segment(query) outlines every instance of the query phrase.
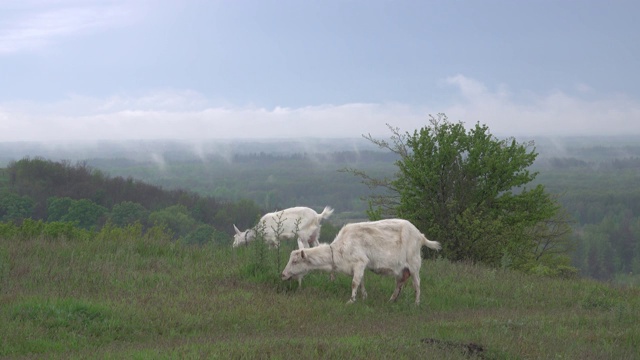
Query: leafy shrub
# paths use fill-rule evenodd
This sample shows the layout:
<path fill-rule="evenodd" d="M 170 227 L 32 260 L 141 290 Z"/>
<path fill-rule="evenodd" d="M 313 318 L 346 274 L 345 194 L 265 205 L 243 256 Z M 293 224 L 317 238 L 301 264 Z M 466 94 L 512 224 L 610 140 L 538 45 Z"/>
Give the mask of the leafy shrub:
<path fill-rule="evenodd" d="M 21 238 L 26 239 L 34 238 L 39 237 L 42 233 L 46 224 L 41 220 L 36 221 L 31 219 L 25 219 L 22 223 L 18 230 L 18 234 Z"/>
<path fill-rule="evenodd" d="M 31 216 L 35 205 L 34 200 L 27 196 L 23 196 L 7 191 L 2 191 L 0 194 L 0 221 L 7 221 L 23 219 Z"/>
<path fill-rule="evenodd" d="M 67 214 L 63 218 L 64 221 L 76 222 L 78 226 L 87 229 L 99 225 L 99 221 L 107 212 L 106 208 L 97 204 L 90 200 L 82 199 L 72 203 Z"/>
<path fill-rule="evenodd" d="M 40 220 L 25 219 L 19 226 L 13 223 L 0 223 L 0 238 L 10 239 L 15 238 L 26 240 L 44 237 L 44 238 L 53 240 L 60 239 L 75 240 L 88 238 L 91 233 L 89 231 L 76 227 L 74 223 L 57 221 L 47 223 Z"/>
<path fill-rule="evenodd" d="M 10 223 L 0 223 L 0 238 L 11 238 L 15 237 L 18 233 L 18 227 L 14 223 L 8 222 Z"/>
<path fill-rule="evenodd" d="M 45 224 L 44 229 L 43 227 L 42 235 L 50 239 L 58 239 L 62 238 L 69 239 L 77 239 L 82 238 L 83 233 L 87 233 L 79 229 L 74 226 L 74 223 L 68 222 L 50 222 Z"/>
<path fill-rule="evenodd" d="M 100 225 L 102 218 L 106 215 L 108 211 L 105 207 L 101 206 L 90 200 L 86 199 L 75 200 L 68 197 L 52 197 L 47 200 L 47 204 L 48 221 L 53 221 L 74 222 L 81 228 L 89 229 Z"/>
<path fill-rule="evenodd" d="M 51 197 L 47 199 L 47 215 L 48 213 L 47 221 L 62 221 L 69 211 L 69 209 L 74 201 L 74 200 L 68 197 Z"/>
<path fill-rule="evenodd" d="M 191 230 L 195 226 L 196 222 L 191 216 L 185 206 L 181 205 L 173 205 L 161 210 L 152 212 L 149 216 L 149 222 L 153 224 L 166 226 L 168 228 L 174 233 L 176 237 L 186 236 Z"/>
<path fill-rule="evenodd" d="M 130 201 L 124 201 L 120 203 L 115 205 L 114 205 L 111 211 L 110 216 L 110 221 L 114 224 L 118 226 L 124 226 L 136 223 L 137 222 L 146 223 L 148 218 L 148 212 L 146 208 L 141 204 Z"/>
<path fill-rule="evenodd" d="M 185 239 L 185 243 L 189 244 L 202 245 L 213 240 L 213 237 L 216 229 L 209 225 L 200 225 L 192 232 L 187 235 Z"/>
<path fill-rule="evenodd" d="M 136 223 L 128 225 L 124 227 L 118 227 L 111 223 L 106 223 L 95 235 L 95 241 L 114 240 L 128 240 L 140 238 L 143 236 L 143 228 L 140 223 Z"/>

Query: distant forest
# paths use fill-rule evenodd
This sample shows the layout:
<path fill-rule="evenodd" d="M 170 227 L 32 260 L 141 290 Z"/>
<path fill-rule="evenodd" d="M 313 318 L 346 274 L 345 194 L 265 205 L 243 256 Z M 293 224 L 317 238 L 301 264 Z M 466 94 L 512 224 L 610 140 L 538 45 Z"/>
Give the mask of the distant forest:
<path fill-rule="evenodd" d="M 103 147 L 101 156 L 99 149 L 77 150 L 64 149 L 64 155 L 79 162 L 47 160 L 47 151 L 40 149 L 42 157 L 5 161 L 7 167 L 0 174 L 0 189 L 4 188 L 4 198 L 0 200 L 0 220 L 9 220 L 8 209 L 21 201 L 32 205 L 30 216 L 47 221 L 70 219 L 70 209 L 90 205 L 77 203 L 84 198 L 101 208 L 92 212 L 85 209 L 84 214 L 95 213 L 95 223 L 86 222 L 86 226 L 99 226 L 109 221 L 124 223 L 136 218 L 146 224 L 163 221 L 180 238 L 196 243 L 212 238 L 222 243 L 228 242 L 233 222 L 241 228 L 252 226 L 260 213 L 298 205 L 308 206 L 320 210 L 328 204 L 337 210 L 323 231 L 323 241 L 329 241 L 344 222 L 366 219 L 367 199 L 372 192 L 360 179 L 340 170 L 348 167 L 360 169 L 375 177 L 393 177 L 396 169 L 393 155 L 354 140 L 308 141 L 306 142 L 246 142 L 221 145 L 198 145 L 168 142 L 142 143 Z M 573 263 L 584 276 L 624 284 L 640 285 L 640 156 L 640 138 L 586 138 L 536 139 L 536 150 L 540 155 L 531 170 L 539 172 L 536 181 L 558 196 L 559 201 L 573 219 Z M 61 157 L 53 152 L 51 158 Z"/>

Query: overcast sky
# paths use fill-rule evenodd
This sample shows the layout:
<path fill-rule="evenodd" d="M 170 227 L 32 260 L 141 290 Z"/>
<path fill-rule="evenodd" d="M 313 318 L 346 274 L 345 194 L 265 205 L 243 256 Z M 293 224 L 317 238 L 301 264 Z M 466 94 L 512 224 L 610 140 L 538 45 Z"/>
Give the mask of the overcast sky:
<path fill-rule="evenodd" d="M 387 123 L 408 132 L 426 125 L 429 114 L 446 113 L 450 120 L 486 124 L 496 135 L 543 135 L 640 134 L 640 1 L 492 0 L 429 1 L 351 0 L 158 1 L 146 0 L 0 0 L 0 141 L 123 139 L 191 139 L 291 137 L 359 137 L 363 134 L 388 135 Z"/>

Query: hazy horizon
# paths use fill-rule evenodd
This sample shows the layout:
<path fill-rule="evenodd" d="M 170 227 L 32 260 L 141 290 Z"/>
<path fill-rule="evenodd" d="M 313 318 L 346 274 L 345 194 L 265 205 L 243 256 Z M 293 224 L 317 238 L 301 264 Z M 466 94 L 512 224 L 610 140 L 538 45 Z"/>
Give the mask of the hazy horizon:
<path fill-rule="evenodd" d="M 388 151 L 379 147 L 363 137 L 355 138 L 331 138 L 279 139 L 273 138 L 251 139 L 224 139 L 190 140 L 162 139 L 138 140 L 30 141 L 0 141 L 0 167 L 6 166 L 9 162 L 27 158 L 41 157 L 48 160 L 83 161 L 91 159 L 124 159 L 165 163 L 170 157 L 174 160 L 187 158 L 205 160 L 209 157 L 221 157 L 230 160 L 234 154 L 264 153 L 277 155 L 330 153 L 348 151 L 356 152 L 367 151 Z M 640 146 L 640 135 L 621 135 L 617 136 L 589 135 L 590 136 L 548 137 L 544 136 L 516 138 L 520 143 L 532 141 L 539 159 L 551 157 L 575 157 L 570 152 L 577 149 L 619 148 L 619 158 L 634 157 L 638 155 L 624 155 L 625 148 L 631 147 L 635 154 Z M 377 138 L 387 140 L 388 138 Z"/>

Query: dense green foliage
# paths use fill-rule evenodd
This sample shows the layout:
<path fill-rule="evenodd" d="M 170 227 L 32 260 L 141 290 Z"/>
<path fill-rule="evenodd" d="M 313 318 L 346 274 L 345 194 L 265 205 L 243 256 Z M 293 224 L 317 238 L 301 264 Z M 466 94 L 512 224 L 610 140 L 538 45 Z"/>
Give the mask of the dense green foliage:
<path fill-rule="evenodd" d="M 91 200 L 85 199 L 74 200 L 67 197 L 63 198 L 51 197 L 48 200 L 47 214 L 48 213 L 47 221 L 53 221 L 74 222 L 80 227 L 88 229 L 97 225 L 98 224 L 103 223 L 102 219 L 108 211 L 105 207 L 97 204 Z"/>
<path fill-rule="evenodd" d="M 517 194 L 513 192 L 533 181 L 534 175 L 527 170 L 537 155 L 518 143 L 495 140 L 486 127 L 478 124 L 468 132 L 462 123 L 450 123 L 445 120 L 441 123 L 432 122 L 432 126 L 424 127 L 403 138 L 407 153 L 397 162 L 400 169 L 399 176 L 393 183 L 400 196 L 400 203 L 397 209 L 398 216 L 410 219 L 428 235 L 444 242 L 444 255 L 453 260 L 473 260 L 497 266 L 502 256 L 511 256 L 521 262 L 532 252 L 534 242 L 526 236 L 530 228 L 550 216 L 550 202 L 541 185 L 531 190 L 525 188 Z"/>
<path fill-rule="evenodd" d="M 236 204 L 218 201 L 211 197 L 202 197 L 184 190 L 168 190 L 136 180 L 119 177 L 112 178 L 81 163 L 73 165 L 67 162 L 54 162 L 39 158 L 31 159 L 26 158 L 9 164 L 5 171 L 9 180 L 0 194 L 0 218 L 4 221 L 30 219 L 72 223 L 84 229 L 98 229 L 108 223 L 123 226 L 138 223 L 147 228 L 157 224 L 167 227 L 178 238 L 199 243 L 203 242 L 205 234 L 212 236 L 209 240 L 229 244 L 232 228 L 230 224 L 237 213 L 244 217 L 243 223 L 249 223 L 260 215 L 261 210 L 255 205 L 247 202 Z"/>
<path fill-rule="evenodd" d="M 4 190 L 0 195 L 0 221 L 8 221 L 22 219 L 31 216 L 34 206 L 34 202 L 29 196 L 23 196 Z"/>
<path fill-rule="evenodd" d="M 603 154 L 611 153 L 613 149 L 618 149 L 611 156 L 634 156 L 625 160 L 607 158 L 597 161 L 592 160 L 593 153 L 582 148 L 573 149 L 567 158 L 552 158 L 537 165 L 540 170 L 539 182 L 547 184 L 551 190 L 561 194 L 559 201 L 573 218 L 573 235 L 576 248 L 573 254 L 573 264 L 581 269 L 583 275 L 602 280 L 613 280 L 620 283 L 640 285 L 640 191 L 637 186 L 640 169 L 640 147 L 619 147 L 613 146 L 600 149 Z"/>
<path fill-rule="evenodd" d="M 386 197 L 373 197 L 370 202 L 374 216 L 398 217 L 410 220 L 428 237 L 443 243 L 443 256 L 453 261 L 478 261 L 487 265 L 539 271 L 543 265 L 549 273 L 566 274 L 569 266 L 568 248 L 561 249 L 560 243 L 567 243 L 564 239 L 569 232 L 568 223 L 557 221 L 561 208 L 542 185 L 530 186 L 537 173 L 529 171 L 537 156 L 531 144 L 518 143 L 515 139 L 500 140 L 491 134 L 487 126 L 478 124 L 467 130 L 462 122 L 450 123 L 443 113 L 436 117 L 431 117 L 429 125 L 410 133 L 391 128 L 391 142 L 369 138 L 372 142 L 398 156 L 396 177 L 387 181 L 373 180 L 371 176 L 362 172 L 353 171 L 371 184 L 385 186 L 388 191 Z"/>
<path fill-rule="evenodd" d="M 63 223 L 26 220 L 21 225 L 3 223 L 0 232 L 0 357 L 64 359 L 110 358 L 157 359 L 190 358 L 231 358 L 370 359 L 374 358 L 501 359 L 535 358 L 608 359 L 634 359 L 640 346 L 640 290 L 614 287 L 592 281 L 555 279 L 439 259 L 426 261 L 422 269 L 422 305 L 415 307 L 410 287 L 393 303 L 386 302 L 395 285 L 391 278 L 366 273 L 369 298 L 347 307 L 351 279 L 340 274 L 332 283 L 327 273 L 313 273 L 305 277 L 302 290 L 293 282 L 280 282 L 278 260 L 285 262 L 289 252 L 261 249 L 258 242 L 237 249 L 208 242 L 206 246 L 188 246 L 172 239 L 172 234 L 159 227 L 145 229 L 139 225 L 123 227 L 106 226 L 95 232 Z"/>

